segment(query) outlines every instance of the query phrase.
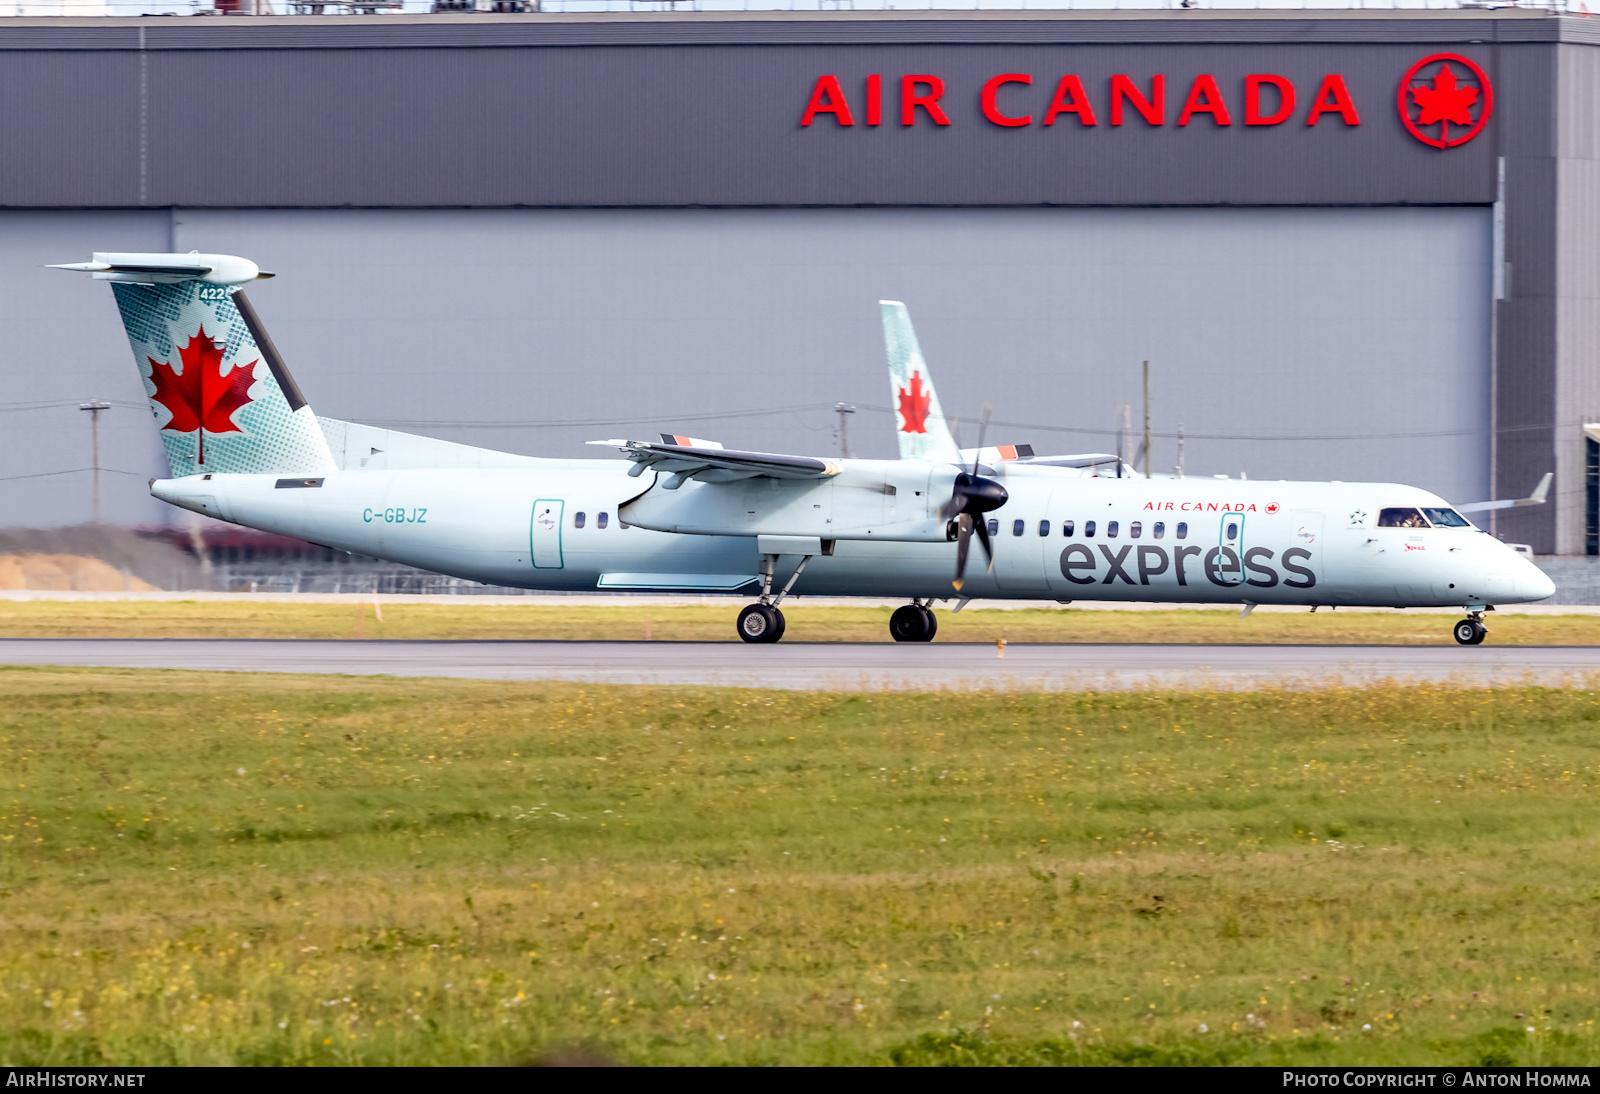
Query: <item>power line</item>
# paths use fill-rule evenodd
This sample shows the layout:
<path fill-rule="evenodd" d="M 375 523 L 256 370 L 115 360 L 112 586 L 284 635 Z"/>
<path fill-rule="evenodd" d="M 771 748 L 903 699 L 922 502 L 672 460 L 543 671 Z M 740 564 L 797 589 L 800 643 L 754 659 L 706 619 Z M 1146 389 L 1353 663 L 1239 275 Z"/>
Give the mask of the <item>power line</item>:
<path fill-rule="evenodd" d="M 1312 441 L 1352 441 L 1427 438 L 1458 436 L 1486 436 L 1490 431 L 1486 429 L 1425 430 L 1387 433 L 1351 434 L 1253 435 L 1196 433 L 1185 430 L 1182 436 L 1189 441 L 1195 439 L 1227 441 L 1276 442 Z M 991 425 L 1033 431 L 1115 437 L 1119 435 L 1117 430 L 1089 427 L 1051 425 L 999 420 L 991 420 Z M 1572 422 L 1503 427 L 1495 432 L 1502 434 L 1550 430 L 1581 425 L 1581 422 Z M 888 414 L 893 412 L 890 407 L 861 405 L 859 409 Z M 1178 439 L 1179 433 L 1152 432 L 1151 436 L 1167 439 Z"/>
<path fill-rule="evenodd" d="M 82 400 L 67 400 L 63 401 L 33 402 L 0 403 L 0 413 L 7 412 L 19 412 L 67 407 L 77 407 Z M 109 405 L 113 407 L 142 410 L 147 409 L 145 405 L 126 402 L 110 401 Z"/>
<path fill-rule="evenodd" d="M 818 410 L 833 412 L 835 404 L 830 402 L 781 407 L 695 414 L 656 414 L 646 417 L 626 418 L 531 420 L 458 420 L 454 421 L 387 419 L 369 419 L 361 424 L 388 427 L 393 426 L 447 428 L 511 428 L 600 427 L 695 421 L 724 420 L 768 416 Z"/>
<path fill-rule="evenodd" d="M 0 481 L 12 481 L 91 472 L 95 470 L 93 467 L 9 476 L 0 476 Z M 99 468 L 103 472 L 122 474 L 142 478 L 150 477 L 148 472 L 135 472 L 110 468 Z"/>

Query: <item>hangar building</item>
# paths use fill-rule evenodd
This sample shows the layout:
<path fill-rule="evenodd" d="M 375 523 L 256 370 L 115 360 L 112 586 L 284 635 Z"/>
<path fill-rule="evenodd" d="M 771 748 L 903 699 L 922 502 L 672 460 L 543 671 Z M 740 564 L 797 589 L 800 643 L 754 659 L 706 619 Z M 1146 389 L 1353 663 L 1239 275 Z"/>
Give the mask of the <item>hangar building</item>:
<path fill-rule="evenodd" d="M 1518 11 L 893 12 L 0 20 L 0 281 L 6 302 L 4 524 L 54 524 L 88 518 L 88 426 L 76 403 L 101 398 L 107 520 L 163 520 L 142 479 L 164 471 L 107 289 L 39 267 L 105 250 L 237 252 L 280 275 L 251 291 L 257 309 L 318 412 L 532 454 L 586 455 L 585 440 L 678 431 L 756 449 L 834 454 L 843 401 L 853 455 L 894 455 L 877 300 L 907 301 L 948 412 L 971 422 L 992 402 L 989 443 L 1030 442 L 1038 452 L 1114 451 L 1126 403 L 1138 428 L 1141 361 L 1151 361 L 1155 471 L 1413 482 L 1459 503 L 1524 494 L 1554 470 L 1553 505 L 1501 512 L 1495 531 L 1547 554 L 1600 552 L 1596 443 L 1584 432 L 1600 415 L 1600 20 Z"/>

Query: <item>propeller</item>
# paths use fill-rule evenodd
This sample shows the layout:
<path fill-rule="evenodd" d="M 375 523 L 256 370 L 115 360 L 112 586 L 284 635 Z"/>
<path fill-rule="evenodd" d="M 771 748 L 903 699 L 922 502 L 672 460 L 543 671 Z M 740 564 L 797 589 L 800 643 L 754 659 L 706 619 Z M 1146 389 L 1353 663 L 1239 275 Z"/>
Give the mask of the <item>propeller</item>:
<path fill-rule="evenodd" d="M 953 586 L 958 592 L 962 588 L 971 539 L 975 532 L 992 572 L 994 559 L 993 547 L 983 515 L 1004 505 L 1009 498 L 1008 492 L 998 481 L 977 475 L 978 459 L 991 410 L 989 405 L 985 404 L 972 471 L 959 474 L 955 479 L 951 498 L 941 509 L 941 515 L 952 523 L 957 546 L 957 563 Z"/>

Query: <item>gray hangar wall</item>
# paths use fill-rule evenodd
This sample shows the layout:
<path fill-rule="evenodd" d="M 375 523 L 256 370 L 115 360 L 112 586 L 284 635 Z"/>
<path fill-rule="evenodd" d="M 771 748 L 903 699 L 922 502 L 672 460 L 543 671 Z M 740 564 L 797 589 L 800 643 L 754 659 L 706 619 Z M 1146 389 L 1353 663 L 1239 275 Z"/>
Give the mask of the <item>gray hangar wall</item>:
<path fill-rule="evenodd" d="M 1153 360 L 1157 433 L 1186 429 L 1189 472 L 1412 481 L 1458 501 L 1518 493 L 1554 467 L 1557 505 L 1505 518 L 1498 530 L 1544 550 L 1583 550 L 1583 421 L 1598 415 L 1600 173 L 1593 169 L 1596 32 L 1586 21 L 1521 12 L 1209 13 L 1159 18 L 1067 13 L 887 13 L 731 16 L 9 21 L 0 27 L 1 140 L 30 152 L 0 163 L 0 281 L 14 303 L 8 380 L 17 400 L 139 399 L 136 375 L 105 360 L 123 345 L 103 292 L 35 266 L 116 246 L 243 252 L 283 275 L 251 293 L 319 411 L 518 450 L 579 455 L 582 439 L 676 428 L 753 446 L 832 452 L 835 399 L 864 407 L 850 427 L 856 452 L 889 454 L 876 298 L 910 302 L 948 408 L 969 419 L 990 399 L 1002 438 L 1058 450 L 1108 449 L 1115 404 L 1138 401 L 1138 361 Z M 84 477 L 12 478 L 83 466 L 87 428 L 68 407 L 6 415 L 31 424 L 3 467 L 7 523 L 77 519 L 89 494 Z M 1396 86 L 1409 65 L 1442 50 L 1468 57 L 1493 78 L 1495 113 L 1476 139 L 1442 150 L 1415 139 L 1396 112 Z M 1298 90 L 1285 123 L 1246 126 L 1242 90 L 1248 73 L 1278 73 Z M 137 483 L 157 457 L 132 411 L 115 410 L 111 462 Z M 949 124 L 900 125 L 901 75 L 937 75 Z M 1153 98 L 1158 74 L 1167 84 L 1157 123 L 1111 124 L 1108 86 L 1120 74 Z M 1078 74 L 1097 118 L 1041 123 L 1060 73 Z M 855 117 L 799 121 L 820 75 L 836 75 Z M 1233 123 L 1205 113 L 1179 126 L 1178 110 L 1202 75 L 1214 76 Z M 999 109 L 1032 124 L 1003 127 L 982 113 L 980 87 L 1002 73 L 1030 75 L 997 95 Z M 1339 75 L 1353 110 L 1313 113 L 1327 75 Z M 158 512 L 127 488 L 108 516 L 141 520 Z M 883 125 L 869 125 L 866 87 L 883 76 Z M 1161 437 L 1156 466 L 1176 462 L 1175 438 Z"/>
<path fill-rule="evenodd" d="M 279 274 L 249 294 L 318 412 L 536 454 L 594 456 L 585 440 L 686 431 L 741 447 L 835 454 L 833 401 L 859 404 L 849 435 L 855 455 L 895 456 L 877 299 L 908 301 L 947 412 L 967 420 L 962 439 L 974 444 L 980 405 L 993 402 L 992 442 L 1031 441 L 1039 451 L 1113 451 L 1116 404 L 1140 404 L 1139 361 L 1152 360 L 1157 470 L 1175 466 L 1182 424 L 1188 473 L 1410 481 L 1463 501 L 1487 491 L 1489 213 L 1463 209 L 1140 209 L 179 211 L 173 229 L 176 248 L 246 254 Z M 10 326 L 50 369 L 26 371 L 23 398 L 115 397 L 105 440 L 108 465 L 137 473 L 112 476 L 110 514 L 120 519 L 161 519 L 142 482 L 162 470 L 148 413 L 136 408 L 143 393 L 105 285 L 39 267 L 42 261 L 84 258 L 97 231 L 101 246 L 164 246 L 165 217 L 0 213 L 1 292 L 29 304 Z M 87 425 L 70 405 L 34 415 L 13 433 L 38 469 L 87 466 Z M 47 478 L 8 483 L 7 521 L 29 524 L 84 516 L 89 483 L 80 475 L 72 486 Z"/>

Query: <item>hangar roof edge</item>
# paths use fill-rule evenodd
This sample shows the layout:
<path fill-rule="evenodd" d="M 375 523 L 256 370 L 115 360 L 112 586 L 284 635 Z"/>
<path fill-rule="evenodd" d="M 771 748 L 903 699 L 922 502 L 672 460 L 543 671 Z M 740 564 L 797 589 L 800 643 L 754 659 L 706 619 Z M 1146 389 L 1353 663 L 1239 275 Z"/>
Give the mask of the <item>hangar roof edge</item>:
<path fill-rule="evenodd" d="M 503 16 L 462 14 L 352 17 L 280 16 L 193 19 L 165 17 L 0 19 L 0 50 L 141 50 L 477 48 L 596 46 L 911 44 L 962 44 L 1467 43 L 1600 44 L 1600 26 L 1595 19 L 1524 9 L 1495 10 L 1285 11 L 922 11 L 711 13 L 586 13 Z"/>

